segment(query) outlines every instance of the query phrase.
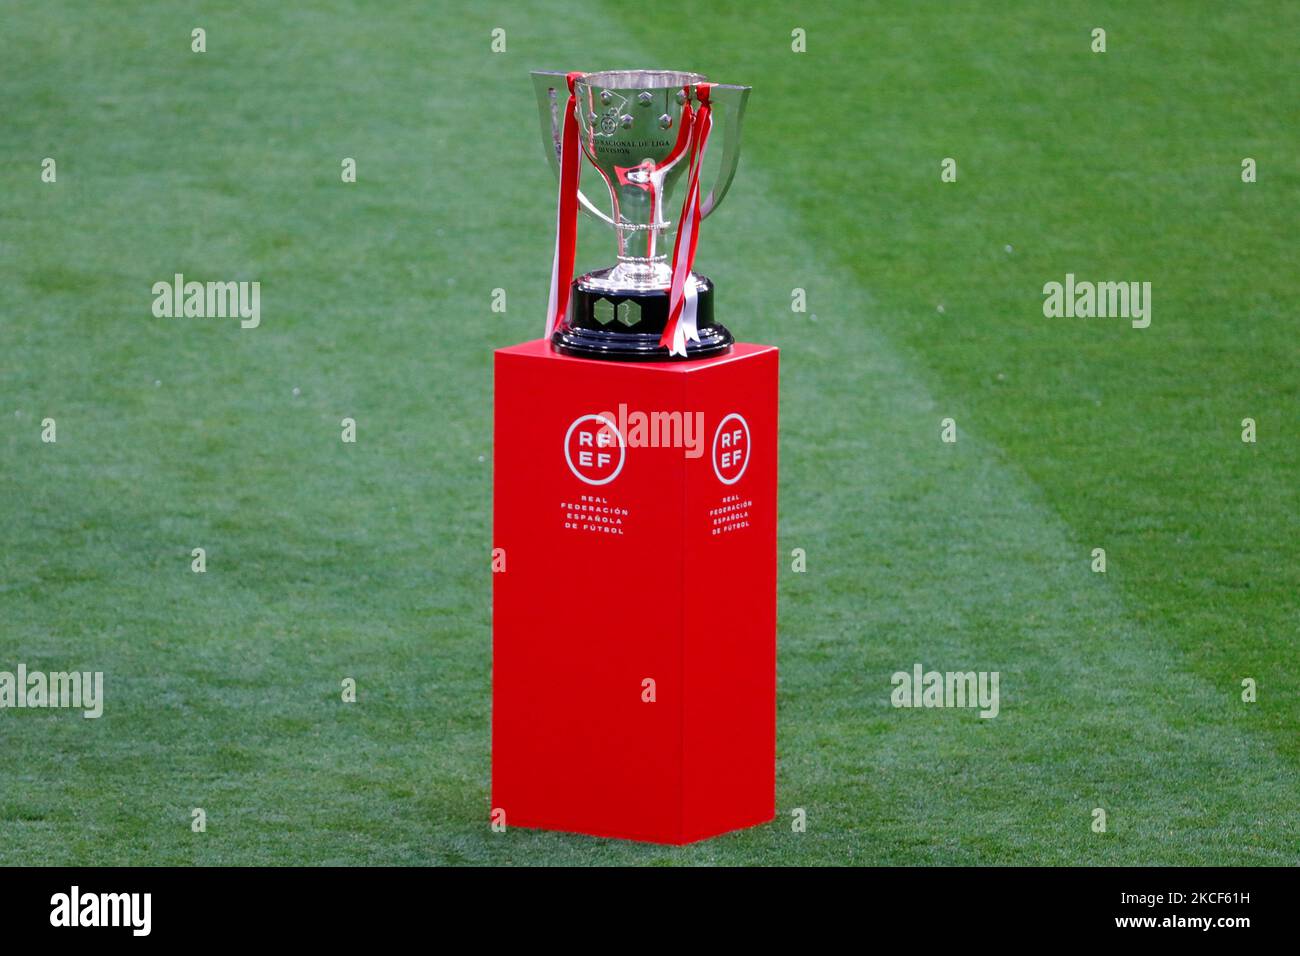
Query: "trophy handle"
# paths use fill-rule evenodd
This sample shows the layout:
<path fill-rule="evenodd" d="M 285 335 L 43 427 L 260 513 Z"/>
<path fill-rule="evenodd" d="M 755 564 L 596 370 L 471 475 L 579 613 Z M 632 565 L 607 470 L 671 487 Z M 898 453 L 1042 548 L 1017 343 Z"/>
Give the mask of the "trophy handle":
<path fill-rule="evenodd" d="M 558 180 L 560 173 L 560 156 L 562 148 L 562 112 L 566 108 L 568 96 L 567 73 L 560 71 L 531 71 L 537 99 L 542 138 L 549 163 Z M 582 207 L 587 213 L 612 226 L 618 227 L 614 220 L 603 212 L 579 189 L 578 198 Z"/>
<path fill-rule="evenodd" d="M 712 187 L 702 201 L 700 213 L 701 219 L 708 217 L 721 201 L 729 189 L 738 165 L 740 146 L 740 131 L 744 112 L 751 87 L 716 84 L 709 91 L 710 100 L 714 105 L 723 107 L 722 147 L 723 151 L 721 164 Z"/>

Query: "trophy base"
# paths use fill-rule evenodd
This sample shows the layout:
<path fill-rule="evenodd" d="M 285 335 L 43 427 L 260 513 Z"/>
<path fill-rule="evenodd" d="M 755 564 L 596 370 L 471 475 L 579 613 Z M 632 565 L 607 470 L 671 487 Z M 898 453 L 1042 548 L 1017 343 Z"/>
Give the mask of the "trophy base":
<path fill-rule="evenodd" d="M 555 350 L 564 354 L 583 358 L 619 361 L 687 361 L 711 357 L 727 353 L 731 349 L 734 339 L 728 330 L 716 324 L 708 329 L 699 329 L 701 342 L 687 341 L 685 356 L 670 355 L 667 347 L 659 345 L 659 334 L 631 334 L 574 328 L 556 331 L 552 336 L 551 343 Z"/>
<path fill-rule="evenodd" d="M 700 342 L 688 341 L 686 357 L 672 355 L 659 342 L 668 319 L 669 293 L 664 290 L 612 290 L 602 281 L 612 270 L 607 269 L 585 275 L 574 281 L 568 324 L 552 333 L 551 347 L 564 354 L 591 359 L 621 361 L 686 361 L 712 357 L 730 352 L 734 339 L 726 328 L 713 322 L 713 283 L 705 277 L 693 274 L 688 281 L 695 282 L 697 294 L 697 326 Z"/>

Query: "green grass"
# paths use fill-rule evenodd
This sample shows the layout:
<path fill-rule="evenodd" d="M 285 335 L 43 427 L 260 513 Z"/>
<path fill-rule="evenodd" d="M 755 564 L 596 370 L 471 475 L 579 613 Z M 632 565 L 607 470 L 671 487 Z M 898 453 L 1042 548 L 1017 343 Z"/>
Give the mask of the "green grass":
<path fill-rule="evenodd" d="M 63 711 L 0 711 L 0 863 L 1009 863 L 1300 863 L 1300 673 L 1295 211 L 1300 193 L 1296 60 L 1300 12 L 1283 4 L 847 4 L 817 13 L 772 0 L 714 3 L 693 19 L 669 2 L 635 25 L 599 4 L 318 3 L 313 6 L 6 2 L 0 56 L 0 668 L 104 670 L 108 703 L 97 722 Z M 664 65 L 754 85 L 737 184 L 702 232 L 699 268 L 717 281 L 719 310 L 739 337 L 783 348 L 780 550 L 806 549 L 808 573 L 781 572 L 778 817 L 773 824 L 680 850 L 527 831 L 488 830 L 491 349 L 540 334 L 551 254 L 554 182 L 542 158 L 527 70 Z M 1002 715 L 891 709 L 889 675 L 916 662 L 941 670 L 1000 670 Z M 262 281 L 262 327 L 242 332 L 235 320 L 152 318 L 150 285 L 173 275 Z M 1153 324 L 1043 318 L 1041 287 L 1064 276 L 1153 282 Z M 604 265 L 613 242 L 586 220 L 579 265 Z M 342 157 L 357 158 L 359 183 L 339 182 Z M 342 417 L 359 421 L 357 445 L 339 442 Z M 344 676 L 358 680 L 360 703 L 339 702 Z M 807 289 L 810 313 L 790 313 L 792 288 Z M 208 30 L 207 54 L 188 51 L 193 26 Z M 58 184 L 39 182 L 43 157 L 57 158 Z M 489 32 L 507 29 L 508 53 L 489 53 Z M 194 546 L 208 549 L 208 573 L 188 570 Z M 808 30 L 808 53 L 789 52 L 793 27 Z M 1240 182 L 1242 157 L 1258 160 L 1259 182 Z M 1094 26 L 1108 30 L 1108 53 L 1089 52 Z M 957 158 L 958 182 L 940 183 L 939 162 Z M 938 440 L 944 416 L 958 421 L 956 445 Z M 1258 444 L 1238 439 L 1245 416 L 1258 420 Z M 190 808 L 207 810 L 207 833 L 190 832 Z M 57 419 L 58 443 L 40 442 L 42 418 Z M 1108 573 L 1090 572 L 1092 548 L 1107 549 Z M 1090 832 L 1093 807 L 1107 809 L 1109 832 Z M 495 287 L 508 289 L 509 312 L 489 311 Z M 1258 680 L 1258 703 L 1239 700 L 1245 676 Z M 794 807 L 808 810 L 808 832 L 790 832 Z"/>

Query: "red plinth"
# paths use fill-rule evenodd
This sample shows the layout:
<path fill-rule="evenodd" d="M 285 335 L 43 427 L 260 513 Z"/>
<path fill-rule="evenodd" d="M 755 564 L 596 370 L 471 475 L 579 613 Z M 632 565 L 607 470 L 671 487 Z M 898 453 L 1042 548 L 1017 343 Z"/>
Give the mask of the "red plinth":
<path fill-rule="evenodd" d="M 726 357 L 683 363 L 602 362 L 560 356 L 541 340 L 499 350 L 495 357 L 494 547 L 493 636 L 492 806 L 510 825 L 679 844 L 768 821 L 774 817 L 776 641 L 778 351 L 771 347 L 739 343 Z"/>

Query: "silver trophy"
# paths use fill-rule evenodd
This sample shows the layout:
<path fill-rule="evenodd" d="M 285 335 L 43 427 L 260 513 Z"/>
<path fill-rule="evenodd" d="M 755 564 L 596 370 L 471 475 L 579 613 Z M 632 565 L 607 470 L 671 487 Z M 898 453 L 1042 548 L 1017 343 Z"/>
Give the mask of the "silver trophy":
<path fill-rule="evenodd" d="M 669 318 L 674 246 L 683 208 L 684 184 L 691 160 L 690 127 L 701 118 L 703 75 L 688 72 L 632 70 L 584 74 L 574 84 L 579 144 L 588 164 L 581 164 L 589 185 L 602 179 L 609 198 L 609 212 L 578 188 L 579 209 L 613 227 L 617 241 L 617 265 L 584 274 L 574 281 L 566 320 L 557 327 L 551 339 L 557 350 L 586 357 L 658 361 L 672 356 L 659 342 Z M 738 164 L 741 124 L 750 87 L 708 84 L 705 94 L 713 117 L 703 168 L 716 166 L 709 182 L 699 173 L 699 219 L 710 216 L 729 189 Z M 556 175 L 560 176 L 564 118 L 569 96 L 566 72 L 534 71 L 533 76 L 546 152 Z M 688 359 L 724 353 L 734 341 L 727 330 L 713 321 L 713 283 L 692 271 L 687 278 L 692 330 L 699 338 L 686 343 Z"/>

